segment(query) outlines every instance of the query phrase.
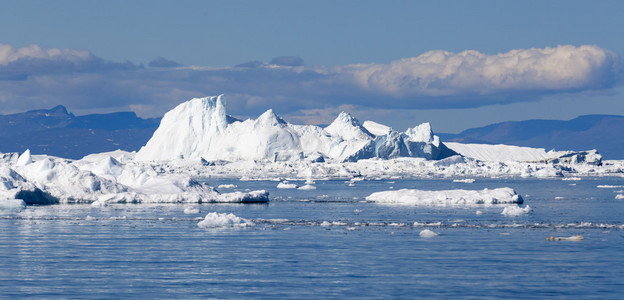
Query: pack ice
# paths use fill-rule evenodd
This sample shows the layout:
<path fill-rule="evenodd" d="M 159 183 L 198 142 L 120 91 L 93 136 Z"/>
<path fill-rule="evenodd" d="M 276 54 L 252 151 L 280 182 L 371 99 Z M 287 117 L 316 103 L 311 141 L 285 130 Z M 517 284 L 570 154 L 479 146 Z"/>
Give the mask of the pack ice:
<path fill-rule="evenodd" d="M 160 125 L 146 145 L 137 153 L 136 160 L 143 161 L 202 160 L 249 161 L 253 160 L 272 161 L 293 161 L 300 160 L 344 162 L 370 158 L 422 157 L 428 159 L 440 159 L 457 154 L 445 146 L 433 132 L 428 122 L 402 132 L 397 132 L 389 128 L 384 131 L 380 124 L 369 123 L 376 134 L 372 133 L 359 123 L 359 121 L 344 111 L 326 128 L 310 125 L 296 125 L 285 122 L 270 109 L 254 120 L 234 121 L 226 115 L 224 95 L 210 97 L 196 98 L 181 104 L 164 115 Z"/>

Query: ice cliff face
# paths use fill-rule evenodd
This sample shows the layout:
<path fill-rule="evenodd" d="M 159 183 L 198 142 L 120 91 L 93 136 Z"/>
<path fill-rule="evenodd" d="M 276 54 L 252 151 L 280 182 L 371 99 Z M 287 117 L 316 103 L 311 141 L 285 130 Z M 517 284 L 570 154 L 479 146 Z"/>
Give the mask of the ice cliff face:
<path fill-rule="evenodd" d="M 280 118 L 270 109 L 254 120 L 236 121 L 229 124 L 225 109 L 225 97 L 221 95 L 216 97 L 196 98 L 179 105 L 164 116 L 159 127 L 149 141 L 136 155 L 137 161 L 165 161 L 181 159 L 194 160 L 204 159 L 209 161 L 218 160 L 238 161 L 243 160 L 283 161 L 288 160 L 304 160 L 323 161 L 327 159 L 335 161 L 356 161 L 360 159 L 372 158 L 421 157 L 429 159 L 440 159 L 456 154 L 444 146 L 433 133 L 428 122 L 401 133 L 397 132 L 386 126 L 372 122 L 378 135 L 372 134 L 353 117 L 344 111 L 330 125 L 323 129 L 317 126 L 289 124 Z M 379 136 L 380 131 L 386 133 Z"/>

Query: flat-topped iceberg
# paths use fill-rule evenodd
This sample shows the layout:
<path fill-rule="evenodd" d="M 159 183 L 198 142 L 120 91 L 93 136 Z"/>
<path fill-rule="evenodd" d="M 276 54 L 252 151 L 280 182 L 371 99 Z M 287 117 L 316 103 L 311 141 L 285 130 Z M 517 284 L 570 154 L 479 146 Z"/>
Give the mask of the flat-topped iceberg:
<path fill-rule="evenodd" d="M 508 161 L 531 162 L 552 162 L 556 163 L 560 162 L 571 163 L 584 163 L 598 165 L 602 164 L 602 156 L 596 150 L 580 151 L 556 151 L 552 150 L 548 151 L 542 148 L 538 148 L 524 147 L 509 145 L 470 144 L 447 142 L 446 146 L 456 152 L 463 156 L 472 158 L 483 161 L 490 161 L 503 162 Z"/>
<path fill-rule="evenodd" d="M 457 189 L 455 190 L 448 190 L 432 191 L 426 190 L 406 189 L 376 192 L 366 197 L 366 200 L 378 203 L 385 204 L 419 205 L 440 206 L 464 206 L 506 204 L 510 204 L 514 203 L 519 204 L 523 202 L 523 198 L 510 188 L 498 188 L 496 189 L 470 190 Z"/>
<path fill-rule="evenodd" d="M 160 125 L 150 140 L 136 155 L 136 161 L 171 161 L 175 160 L 236 161 L 295 161 L 299 160 L 320 161 L 330 160 L 340 162 L 371 158 L 421 157 L 429 159 L 440 159 L 456 154 L 441 143 L 438 137 L 433 134 L 429 123 L 425 123 L 401 133 L 388 128 L 387 133 L 382 124 L 370 123 L 377 135 L 370 132 L 348 113 L 343 112 L 326 128 L 310 125 L 297 125 L 291 124 L 278 117 L 272 110 L 268 110 L 255 120 L 235 121 L 230 122 L 225 110 L 225 97 L 221 95 L 212 97 L 196 98 L 181 104 L 165 114 Z"/>

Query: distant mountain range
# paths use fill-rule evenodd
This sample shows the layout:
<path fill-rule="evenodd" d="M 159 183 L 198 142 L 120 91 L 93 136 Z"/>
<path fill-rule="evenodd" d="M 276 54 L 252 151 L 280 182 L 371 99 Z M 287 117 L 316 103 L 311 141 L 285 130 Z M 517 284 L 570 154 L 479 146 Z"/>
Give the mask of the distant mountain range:
<path fill-rule="evenodd" d="M 0 152 L 20 152 L 30 149 L 33 154 L 45 154 L 68 158 L 77 159 L 92 153 L 110 151 L 120 149 L 130 151 L 138 150 L 148 141 L 159 124 L 160 119 L 143 119 L 138 117 L 132 112 L 122 112 L 106 114 L 95 114 L 80 116 L 76 116 L 68 112 L 64 106 L 58 106 L 48 110 L 35 110 L 21 113 L 6 115 L 0 115 Z"/>
<path fill-rule="evenodd" d="M 451 141 L 465 143 L 503 144 L 560 150 L 585 150 L 596 149 L 602 154 L 604 159 L 624 159 L 624 116 L 608 115 L 584 115 L 568 121 L 550 120 L 534 120 L 506 122 L 498 123 L 482 127 L 469 129 L 457 134 L 438 134 L 442 141 Z"/>
<path fill-rule="evenodd" d="M 48 110 L 36 110 L 20 113 L 0 116 L 0 152 L 22 152 L 29 148 L 33 154 L 47 154 L 67 158 L 77 159 L 92 153 L 117 150 L 136 151 L 146 144 L 160 123 L 160 118 L 141 119 L 132 112 L 124 112 L 75 116 L 61 105 Z M 624 116 L 608 115 L 584 115 L 568 121 L 548 120 L 533 120 L 498 123 L 482 127 L 469 129 L 457 134 L 437 133 L 441 140 L 468 143 L 503 144 L 561 150 L 582 150 L 597 149 L 605 159 L 624 159 Z"/>

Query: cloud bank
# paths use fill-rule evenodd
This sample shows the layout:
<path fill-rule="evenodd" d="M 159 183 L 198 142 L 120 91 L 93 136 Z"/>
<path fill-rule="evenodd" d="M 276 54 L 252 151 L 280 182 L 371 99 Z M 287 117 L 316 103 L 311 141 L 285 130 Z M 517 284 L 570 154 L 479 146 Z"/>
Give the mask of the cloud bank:
<path fill-rule="evenodd" d="M 143 116 L 158 116 L 179 103 L 193 97 L 225 93 L 229 96 L 228 111 L 236 115 L 253 116 L 273 107 L 278 113 L 304 117 L 308 114 L 335 110 L 342 106 L 359 107 L 363 109 L 438 109 L 465 108 L 537 100 L 545 95 L 610 89 L 616 85 L 621 72 L 618 57 L 607 50 L 591 45 L 522 49 L 491 55 L 472 50 L 456 53 L 441 50 L 431 51 L 415 57 L 401 59 L 385 64 L 363 64 L 336 66 L 305 66 L 302 59 L 296 56 L 278 57 L 268 63 L 255 61 L 232 67 L 218 68 L 191 66 L 186 67 L 164 58 L 158 58 L 145 66 L 129 62 L 117 63 L 100 58 L 85 50 L 59 49 L 42 49 L 36 45 L 20 48 L 0 43 L 0 113 L 5 113 L 51 107 L 58 104 L 64 104 L 74 111 L 95 111 L 133 110 Z"/>

